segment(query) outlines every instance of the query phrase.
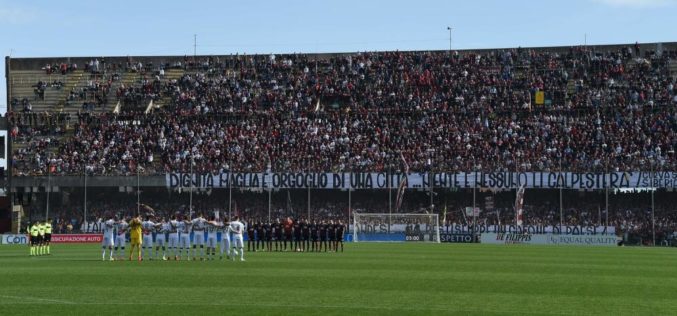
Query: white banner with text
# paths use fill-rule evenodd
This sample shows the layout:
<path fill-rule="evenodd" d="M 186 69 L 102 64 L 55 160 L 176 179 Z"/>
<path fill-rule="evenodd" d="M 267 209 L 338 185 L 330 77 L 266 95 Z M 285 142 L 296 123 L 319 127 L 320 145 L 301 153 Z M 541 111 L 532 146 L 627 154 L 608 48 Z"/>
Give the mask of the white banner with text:
<path fill-rule="evenodd" d="M 208 174 L 172 173 L 166 174 L 166 186 L 170 188 L 229 188 L 286 189 L 302 189 L 306 188 L 321 189 L 396 189 L 402 178 L 406 177 L 409 190 L 430 188 L 431 183 L 434 188 L 470 188 L 513 189 L 523 186 L 530 189 L 554 189 L 558 188 L 591 190 L 609 188 L 677 188 L 677 172 L 649 172 L 635 171 L 631 172 L 598 173 L 594 172 L 583 173 L 569 172 L 482 172 L 436 173 L 432 176 L 428 173 L 307 173 L 275 172 L 271 173 L 228 173 Z"/>

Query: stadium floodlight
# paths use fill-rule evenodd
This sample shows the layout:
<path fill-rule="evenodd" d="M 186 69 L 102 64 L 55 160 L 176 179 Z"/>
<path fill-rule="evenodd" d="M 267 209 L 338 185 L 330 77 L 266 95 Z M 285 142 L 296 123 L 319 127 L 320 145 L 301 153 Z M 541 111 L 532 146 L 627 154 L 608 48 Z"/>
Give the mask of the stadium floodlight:
<path fill-rule="evenodd" d="M 449 26 L 447 26 L 447 30 L 449 31 L 449 50 L 451 53 L 452 47 L 452 32 L 453 28 Z"/>
<path fill-rule="evenodd" d="M 439 218 L 438 214 L 399 214 L 377 213 L 353 213 L 353 242 L 360 242 L 440 242 L 439 227 Z"/>

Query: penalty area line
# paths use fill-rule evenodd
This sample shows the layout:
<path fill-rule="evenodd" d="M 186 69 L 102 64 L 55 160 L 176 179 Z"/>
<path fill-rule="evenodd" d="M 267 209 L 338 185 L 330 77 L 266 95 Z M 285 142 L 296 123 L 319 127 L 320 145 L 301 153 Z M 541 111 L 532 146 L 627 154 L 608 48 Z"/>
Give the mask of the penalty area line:
<path fill-rule="evenodd" d="M 54 303 L 70 305 L 76 304 L 78 303 L 70 301 L 53 299 L 42 298 L 27 296 L 20 296 L 4 295 L 0 295 L 0 298 L 6 298 L 20 300 L 28 300 L 42 302 L 50 303 Z"/>

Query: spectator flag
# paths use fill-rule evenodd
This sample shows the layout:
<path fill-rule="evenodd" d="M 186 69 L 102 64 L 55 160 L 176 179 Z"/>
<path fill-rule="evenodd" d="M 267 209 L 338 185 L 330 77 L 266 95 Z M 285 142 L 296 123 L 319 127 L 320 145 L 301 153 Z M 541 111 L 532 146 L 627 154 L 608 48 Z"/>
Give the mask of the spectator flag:
<path fill-rule="evenodd" d="M 442 225 L 446 225 L 447 208 L 447 207 L 446 203 L 444 209 L 443 214 Z"/>
<path fill-rule="evenodd" d="M 322 107 L 321 105 L 320 98 L 318 98 L 314 111 L 314 112 L 318 112 L 321 108 Z"/>
<path fill-rule="evenodd" d="M 460 210 L 461 214 L 462 213 L 464 220 L 467 226 L 470 223 L 468 222 L 465 210 L 462 207 Z"/>
<path fill-rule="evenodd" d="M 290 190 L 287 190 L 287 214 L 294 214 L 293 206 L 290 194 Z"/>
<path fill-rule="evenodd" d="M 403 198 L 405 190 L 408 185 L 408 181 L 407 176 L 409 172 L 409 166 L 406 161 L 403 154 L 401 152 L 401 158 L 403 162 L 404 166 L 404 176 L 401 180 L 398 187 L 396 202 L 396 206 L 395 211 L 398 212 L 400 208 L 403 201 Z"/>
<path fill-rule="evenodd" d="M 516 224 L 519 226 L 523 225 L 523 201 L 524 191 L 525 189 L 523 184 L 517 191 L 517 194 L 515 204 L 516 220 Z"/>
<path fill-rule="evenodd" d="M 145 111 L 144 110 L 144 114 L 148 114 L 151 113 L 152 110 L 154 106 L 154 102 L 151 98 L 151 100 L 148 105 Z"/>
<path fill-rule="evenodd" d="M 121 103 L 119 100 L 114 108 L 113 113 L 115 114 L 119 114 L 121 109 Z"/>

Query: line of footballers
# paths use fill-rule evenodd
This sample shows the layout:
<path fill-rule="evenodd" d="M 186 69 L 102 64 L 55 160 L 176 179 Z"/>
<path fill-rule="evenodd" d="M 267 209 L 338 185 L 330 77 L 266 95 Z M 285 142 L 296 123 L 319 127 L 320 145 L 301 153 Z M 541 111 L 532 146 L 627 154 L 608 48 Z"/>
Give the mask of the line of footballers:
<path fill-rule="evenodd" d="M 141 231 L 141 236 L 137 242 L 134 238 L 130 238 L 133 247 L 138 245 L 141 250 L 137 256 L 140 262 L 145 258 L 149 260 L 206 260 L 214 260 L 216 256 L 216 249 L 219 248 L 219 260 L 224 258 L 234 260 L 239 255 L 241 261 L 245 261 L 243 245 L 244 224 L 240 222 L 237 216 L 231 222 L 226 218 L 222 220 L 212 217 L 205 219 L 201 213 L 195 219 L 179 215 L 173 215 L 168 221 L 164 218 L 157 220 L 151 216 L 146 216 L 140 225 Z M 109 250 L 109 261 L 125 259 L 126 234 L 129 230 L 128 218 L 109 217 L 104 223 L 103 228 L 102 253 L 102 260 L 106 260 L 106 250 Z M 218 233 L 223 237 L 218 241 Z M 132 251 L 128 257 L 132 261 Z M 191 241 L 191 233 L 193 233 L 193 238 Z"/>
<path fill-rule="evenodd" d="M 134 238 L 130 238 L 132 244 L 142 249 L 137 256 L 140 261 L 144 258 L 150 260 L 214 260 L 219 247 L 219 259 L 234 259 L 239 255 L 242 262 L 244 259 L 243 235 L 246 227 L 236 216 L 231 222 L 226 218 L 221 220 L 211 216 L 208 220 L 201 214 L 194 218 L 174 215 L 167 221 L 164 217 L 157 220 L 147 215 L 140 225 L 142 238 L 136 243 Z M 256 222 L 247 229 L 248 251 L 295 251 L 300 252 L 343 251 L 344 233 L 347 227 L 340 221 L 307 222 L 303 220 L 295 222 L 288 218 L 283 221 L 278 219 L 275 223 Z M 102 260 L 106 260 L 106 250 L 109 250 L 109 261 L 125 259 L 126 234 L 134 235 L 130 230 L 130 219 L 111 217 L 103 224 Z M 132 250 L 128 257 L 132 258 Z M 222 238 L 218 239 L 219 232 Z"/>
<path fill-rule="evenodd" d="M 258 221 L 247 227 L 247 251 L 285 251 L 308 252 L 333 252 L 344 251 L 344 235 L 347 227 L 339 220 L 335 222 L 331 220 L 318 222 L 314 221 L 300 220 L 295 222 L 288 218 L 285 220 L 278 220 L 273 223 Z"/>
<path fill-rule="evenodd" d="M 30 238 L 29 242 L 30 246 L 30 256 L 37 256 L 50 255 L 50 246 L 52 231 L 51 219 L 48 218 L 47 221 L 42 222 L 38 221 L 29 226 L 29 234 Z"/>

